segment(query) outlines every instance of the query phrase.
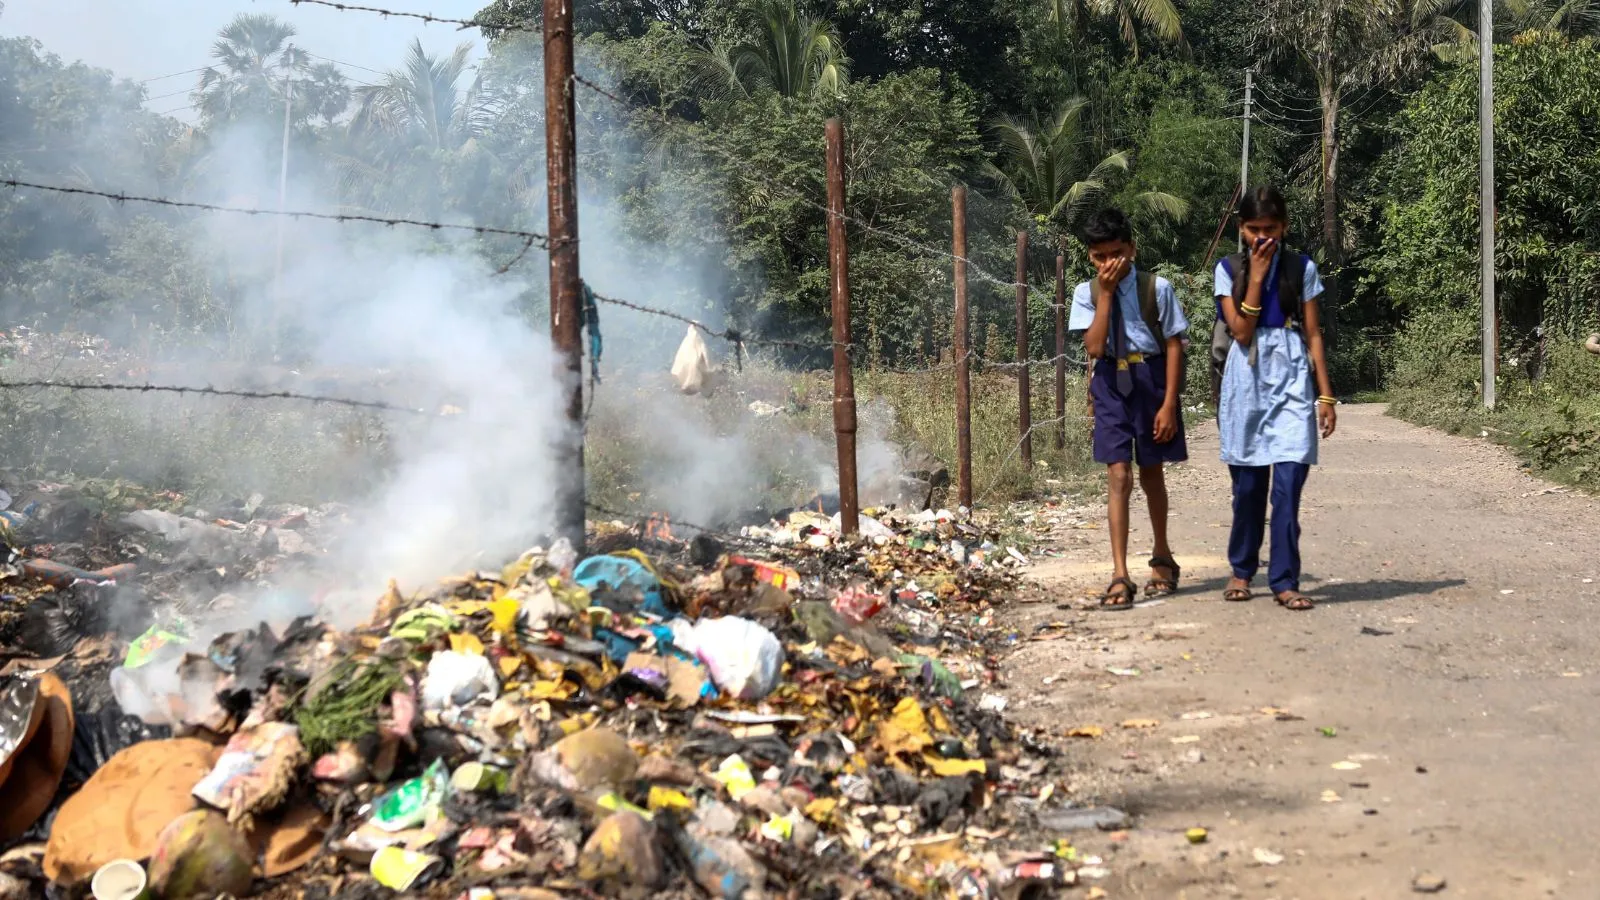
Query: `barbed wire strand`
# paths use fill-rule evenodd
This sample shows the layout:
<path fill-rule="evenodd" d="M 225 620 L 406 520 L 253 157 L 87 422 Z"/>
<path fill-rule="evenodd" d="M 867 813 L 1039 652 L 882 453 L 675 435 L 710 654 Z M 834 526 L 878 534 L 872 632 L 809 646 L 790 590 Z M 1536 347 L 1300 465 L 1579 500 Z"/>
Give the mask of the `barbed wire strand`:
<path fill-rule="evenodd" d="M 1032 436 L 1035 431 L 1051 426 L 1061 424 L 1074 420 L 1088 420 L 1090 416 L 1069 414 L 1067 415 L 1033 423 L 1025 434 L 1020 437 L 1010 453 L 1001 462 L 995 469 L 996 474 L 993 481 L 982 494 L 978 496 L 974 502 L 974 508 L 986 501 L 998 488 L 1002 481 L 1005 468 L 1020 452 L 1025 441 Z"/>
<path fill-rule="evenodd" d="M 123 203 L 135 202 L 162 206 L 249 215 L 281 216 L 297 219 L 313 219 L 340 222 L 366 222 L 393 227 L 403 225 L 436 231 L 443 230 L 470 231 L 480 236 L 499 235 L 530 239 L 548 250 L 549 244 L 548 236 L 537 232 L 492 226 L 451 223 L 353 213 L 326 213 L 298 210 L 277 210 L 186 201 L 40 183 L 11 178 L 0 179 L 0 184 L 15 189 L 25 188 L 65 194 L 95 197 Z"/>
<path fill-rule="evenodd" d="M 330 8 L 343 12 L 353 11 L 377 14 L 385 18 L 393 17 L 416 19 L 428 24 L 446 24 L 458 26 L 458 30 L 472 28 L 533 33 L 542 33 L 542 27 L 534 25 L 510 24 L 494 24 L 473 20 L 437 16 L 430 13 L 419 13 L 346 3 L 335 0 L 288 0 L 293 5 L 298 6 L 308 4 Z"/>
<path fill-rule="evenodd" d="M 108 392 L 189 394 L 265 400 L 291 400 L 427 416 L 438 415 L 425 409 L 402 406 L 381 401 L 370 401 L 330 396 L 304 394 L 292 391 L 266 391 L 152 384 L 129 384 L 109 382 L 80 382 L 43 379 L 24 381 L 0 381 L 0 390 L 42 388 L 78 391 L 103 391 Z"/>

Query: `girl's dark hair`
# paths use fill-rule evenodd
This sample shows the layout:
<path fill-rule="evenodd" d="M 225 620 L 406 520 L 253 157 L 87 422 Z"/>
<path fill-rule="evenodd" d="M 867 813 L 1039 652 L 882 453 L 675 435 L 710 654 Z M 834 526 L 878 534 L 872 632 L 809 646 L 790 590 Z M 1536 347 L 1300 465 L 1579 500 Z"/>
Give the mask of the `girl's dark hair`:
<path fill-rule="evenodd" d="M 1239 204 L 1239 218 L 1241 222 L 1263 219 L 1274 220 L 1287 223 L 1288 219 L 1286 199 L 1274 186 L 1264 185 L 1247 192 Z"/>

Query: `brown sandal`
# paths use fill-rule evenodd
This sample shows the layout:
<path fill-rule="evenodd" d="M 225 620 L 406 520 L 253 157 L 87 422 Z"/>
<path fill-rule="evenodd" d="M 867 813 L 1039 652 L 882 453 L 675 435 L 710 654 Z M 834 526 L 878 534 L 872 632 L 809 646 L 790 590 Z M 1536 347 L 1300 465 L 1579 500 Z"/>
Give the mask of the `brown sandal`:
<path fill-rule="evenodd" d="M 1275 596 L 1276 603 L 1288 610 L 1295 611 L 1308 611 L 1314 608 L 1315 604 L 1313 600 L 1296 590 L 1291 590 Z"/>
<path fill-rule="evenodd" d="M 1158 575 L 1153 575 L 1144 588 L 1144 593 L 1147 598 L 1155 598 L 1173 595 L 1178 592 L 1182 571 L 1181 567 L 1170 557 L 1152 557 L 1148 564 L 1151 569 L 1165 569 L 1171 572 L 1171 579 L 1163 578 Z"/>
<path fill-rule="evenodd" d="M 1138 589 L 1131 579 L 1125 577 L 1113 580 L 1101 597 L 1100 608 L 1104 610 L 1121 611 L 1133 608 L 1138 596 Z"/>
<path fill-rule="evenodd" d="M 1223 599 L 1228 602 L 1245 602 L 1253 599 L 1253 595 L 1247 583 L 1244 587 L 1228 587 L 1224 590 Z"/>

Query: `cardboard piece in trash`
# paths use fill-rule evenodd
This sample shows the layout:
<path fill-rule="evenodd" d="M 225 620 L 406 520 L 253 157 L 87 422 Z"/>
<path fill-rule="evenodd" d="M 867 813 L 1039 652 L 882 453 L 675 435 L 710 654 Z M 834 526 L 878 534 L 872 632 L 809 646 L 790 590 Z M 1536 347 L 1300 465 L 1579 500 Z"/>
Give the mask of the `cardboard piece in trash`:
<path fill-rule="evenodd" d="M 212 770 L 221 750 L 208 742 L 192 738 L 143 741 L 119 751 L 62 805 L 51 827 L 42 869 L 51 880 L 71 884 L 90 878 L 99 867 L 115 859 L 145 860 L 154 851 L 159 834 L 171 821 L 198 806 L 191 789 Z"/>

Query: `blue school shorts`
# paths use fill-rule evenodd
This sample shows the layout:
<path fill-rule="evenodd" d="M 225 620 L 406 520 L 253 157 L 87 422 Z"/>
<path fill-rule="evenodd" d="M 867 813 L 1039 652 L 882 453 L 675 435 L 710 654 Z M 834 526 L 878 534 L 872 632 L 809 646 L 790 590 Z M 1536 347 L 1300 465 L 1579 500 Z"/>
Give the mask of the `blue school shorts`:
<path fill-rule="evenodd" d="M 1188 457 L 1180 405 L 1177 435 L 1170 441 L 1161 445 L 1154 441 L 1154 419 L 1164 399 L 1166 378 L 1166 362 L 1164 357 L 1158 356 L 1130 366 L 1134 386 L 1129 396 L 1124 397 L 1116 390 L 1116 360 L 1100 359 L 1095 362 L 1090 388 L 1094 416 L 1093 433 L 1093 457 L 1096 462 L 1105 465 L 1135 462 L 1139 467 L 1186 461 Z"/>

